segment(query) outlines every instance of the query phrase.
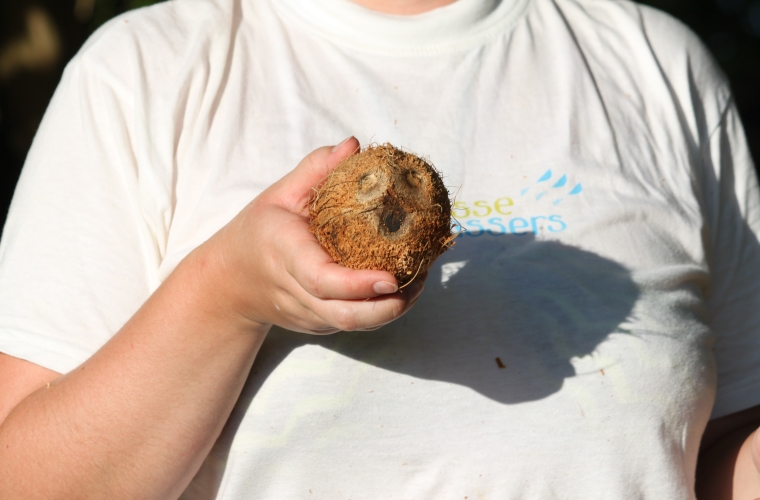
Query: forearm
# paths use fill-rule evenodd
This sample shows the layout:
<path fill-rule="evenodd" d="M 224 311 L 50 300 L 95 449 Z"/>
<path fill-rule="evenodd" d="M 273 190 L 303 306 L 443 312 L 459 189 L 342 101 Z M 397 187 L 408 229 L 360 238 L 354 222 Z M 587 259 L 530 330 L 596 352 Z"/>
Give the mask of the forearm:
<path fill-rule="evenodd" d="M 80 367 L 27 397 L 10 414 L 0 427 L 0 495 L 3 499 L 107 498 L 176 498 L 195 474 L 219 434 L 237 399 L 268 328 L 229 313 L 222 284 L 214 280 L 218 262 L 206 252 L 196 251 L 178 268 L 135 315 L 107 344 Z"/>
<path fill-rule="evenodd" d="M 410 308 L 423 289 L 420 278 L 403 290 L 398 290 L 395 277 L 386 271 L 352 270 L 335 264 L 309 231 L 307 204 L 313 189 L 335 166 L 359 147 L 353 137 L 333 148 L 323 146 L 310 154 L 291 172 L 262 193 L 208 241 L 191 253 L 123 328 L 82 366 L 22 399 L 0 395 L 0 414 L 15 406 L 0 428 L 0 499 L 54 499 L 61 498 L 152 499 L 177 498 L 190 481 L 220 433 L 242 389 L 256 355 L 271 324 L 300 332 L 325 334 L 343 330 L 372 329 L 396 319 Z M 37 385 L 12 382 L 6 385 L 27 394 Z M 48 371 L 34 380 L 50 380 Z"/>

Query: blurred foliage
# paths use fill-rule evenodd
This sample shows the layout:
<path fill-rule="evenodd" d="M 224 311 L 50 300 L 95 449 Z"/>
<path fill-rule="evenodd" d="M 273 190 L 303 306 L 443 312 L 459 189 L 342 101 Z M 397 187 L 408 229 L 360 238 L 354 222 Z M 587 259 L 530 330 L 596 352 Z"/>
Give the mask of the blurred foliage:
<path fill-rule="evenodd" d="M 148 6 L 157 3 L 161 0 L 89 0 L 93 3 L 92 16 L 88 23 L 88 31 L 91 32 L 113 17 L 124 12 L 137 8 Z"/>
<path fill-rule="evenodd" d="M 7 208 L 16 180 L 33 137 L 66 63 L 77 51 L 91 33 L 109 19 L 125 11 L 154 4 L 159 0 L 0 0 L 0 222 L 4 221 Z M 640 0 L 675 16 L 691 27 L 706 43 L 730 79 L 755 159 L 760 161 L 760 0 Z"/>
<path fill-rule="evenodd" d="M 27 152 L 50 99 L 66 64 L 79 49 L 89 35 L 109 19 L 128 10 L 153 4 L 159 0 L 0 0 L 0 226 L 4 222 L 11 197 Z"/>

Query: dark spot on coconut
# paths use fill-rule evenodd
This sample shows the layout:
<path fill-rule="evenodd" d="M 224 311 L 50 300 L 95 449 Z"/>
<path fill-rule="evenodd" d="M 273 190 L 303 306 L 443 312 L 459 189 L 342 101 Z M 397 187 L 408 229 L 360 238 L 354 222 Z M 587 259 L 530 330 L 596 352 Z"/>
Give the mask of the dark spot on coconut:
<path fill-rule="evenodd" d="M 406 212 L 401 206 L 393 206 L 391 207 L 386 207 L 381 214 L 381 219 L 384 227 L 388 233 L 395 233 L 400 229 L 406 217 Z"/>

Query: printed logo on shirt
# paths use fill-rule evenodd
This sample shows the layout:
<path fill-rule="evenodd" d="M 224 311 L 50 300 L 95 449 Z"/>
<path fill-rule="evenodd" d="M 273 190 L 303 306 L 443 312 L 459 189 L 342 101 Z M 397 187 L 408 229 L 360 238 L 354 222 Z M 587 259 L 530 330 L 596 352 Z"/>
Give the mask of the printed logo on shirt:
<path fill-rule="evenodd" d="M 516 235 L 527 234 L 558 233 L 568 229 L 568 222 L 563 219 L 562 208 L 574 197 L 584 192 L 580 182 L 570 182 L 567 175 L 556 176 L 549 169 L 533 183 L 521 189 L 516 196 L 505 196 L 490 200 L 476 200 L 471 202 L 462 200 L 455 201 L 452 207 L 452 214 L 455 219 L 455 231 L 461 231 L 461 235 L 475 237 L 485 234 L 498 235 L 512 234 Z"/>

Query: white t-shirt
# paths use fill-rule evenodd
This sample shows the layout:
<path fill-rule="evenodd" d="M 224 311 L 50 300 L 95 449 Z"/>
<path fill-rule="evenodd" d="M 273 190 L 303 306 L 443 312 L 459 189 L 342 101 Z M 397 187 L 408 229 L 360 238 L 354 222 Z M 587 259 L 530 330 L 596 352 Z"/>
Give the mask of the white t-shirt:
<path fill-rule="evenodd" d="M 28 157 L 0 247 L 0 350 L 60 372 L 71 370 L 95 352 L 116 331 L 182 259 L 314 148 L 354 134 L 363 142 L 388 142 L 428 156 L 456 195 L 455 216 L 467 231 L 431 270 L 425 292 L 413 311 L 381 330 L 319 337 L 272 329 L 226 429 L 183 498 L 266 499 L 691 499 L 699 439 L 708 420 L 760 404 L 760 198 L 751 160 L 725 80 L 693 33 L 663 13 L 620 0 L 464 0 L 422 15 L 403 18 L 375 13 L 341 0 L 178 0 L 122 15 L 95 34 L 68 67 Z"/>

